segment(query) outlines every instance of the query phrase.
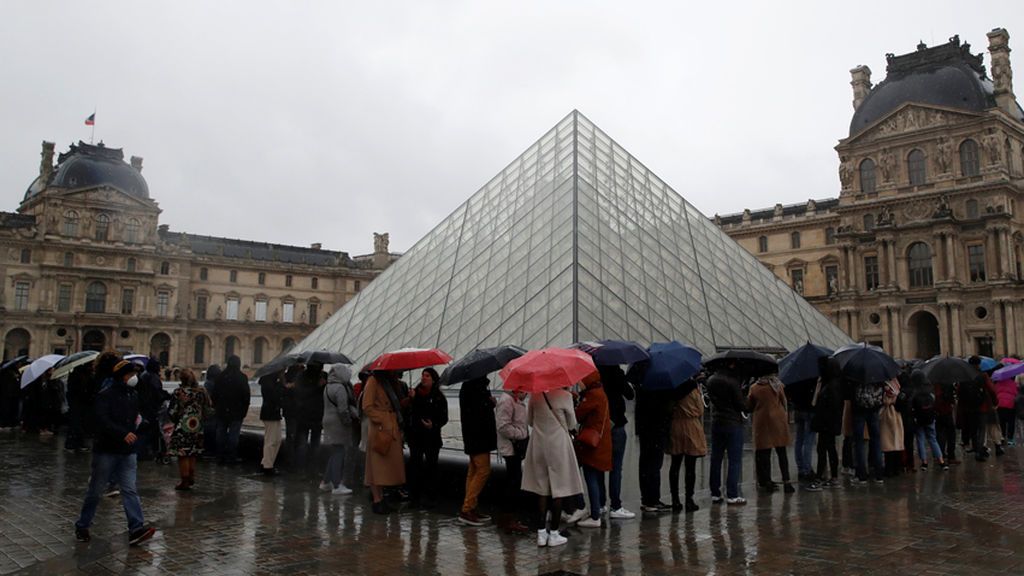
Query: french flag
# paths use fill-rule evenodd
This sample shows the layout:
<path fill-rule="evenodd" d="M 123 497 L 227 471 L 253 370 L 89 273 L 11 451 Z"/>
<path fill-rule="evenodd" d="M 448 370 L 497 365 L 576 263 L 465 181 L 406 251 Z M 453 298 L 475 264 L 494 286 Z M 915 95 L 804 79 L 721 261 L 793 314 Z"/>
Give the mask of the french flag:
<path fill-rule="evenodd" d="M 92 113 L 85 121 L 85 125 L 90 126 L 94 126 L 95 122 L 95 113 Z"/>

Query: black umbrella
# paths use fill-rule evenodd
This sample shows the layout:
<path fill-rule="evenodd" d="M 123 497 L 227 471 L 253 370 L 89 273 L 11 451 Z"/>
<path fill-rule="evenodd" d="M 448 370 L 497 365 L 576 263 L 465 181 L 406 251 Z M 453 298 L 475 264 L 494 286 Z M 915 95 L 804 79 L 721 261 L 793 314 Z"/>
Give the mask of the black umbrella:
<path fill-rule="evenodd" d="M 590 354 L 596 366 L 609 366 L 631 364 L 650 359 L 650 355 L 647 349 L 632 341 L 616 340 L 602 340 L 595 342 L 583 342 L 577 343 L 572 346 Z"/>
<path fill-rule="evenodd" d="M 305 351 L 298 354 L 302 362 L 308 364 L 353 364 L 352 360 L 342 353 L 325 350 L 320 350 L 316 351 Z"/>
<path fill-rule="evenodd" d="M 6 370 L 12 367 L 18 367 L 22 364 L 27 363 L 30 357 L 26 355 L 22 355 L 12 359 L 0 366 L 0 371 Z"/>
<path fill-rule="evenodd" d="M 830 357 L 834 350 L 808 343 L 779 360 L 779 379 L 786 385 L 817 379 L 820 375 L 819 370 L 819 359 Z"/>
<path fill-rule="evenodd" d="M 844 377 L 852 381 L 860 383 L 872 383 L 885 382 L 899 374 L 900 368 L 894 359 L 878 347 L 861 343 L 845 346 L 836 351 L 833 356 L 837 361 Z"/>
<path fill-rule="evenodd" d="M 444 385 L 450 385 L 486 376 L 504 367 L 508 362 L 525 354 L 526 350 L 517 346 L 508 345 L 491 348 L 476 349 L 449 365 L 444 371 L 439 382 Z"/>
<path fill-rule="evenodd" d="M 258 378 L 268 374 L 272 374 L 288 368 L 302 361 L 299 353 L 288 353 L 279 356 L 267 363 L 257 370 L 253 377 Z"/>
<path fill-rule="evenodd" d="M 748 377 L 758 377 L 775 372 L 778 368 L 778 362 L 769 355 L 751 350 L 731 349 L 714 355 L 705 362 L 706 367 L 713 370 L 733 362 L 737 365 L 737 369 Z"/>
<path fill-rule="evenodd" d="M 948 357 L 937 357 L 927 361 L 919 368 L 932 384 L 949 385 L 960 382 L 969 382 L 978 376 L 979 370 L 960 358 Z"/>

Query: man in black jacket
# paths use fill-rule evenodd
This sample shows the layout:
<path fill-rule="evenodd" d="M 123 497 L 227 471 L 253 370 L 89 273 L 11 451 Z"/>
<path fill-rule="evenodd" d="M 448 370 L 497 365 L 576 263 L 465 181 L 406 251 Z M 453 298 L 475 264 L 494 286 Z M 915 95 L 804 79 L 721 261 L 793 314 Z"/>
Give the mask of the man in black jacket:
<path fill-rule="evenodd" d="M 626 417 L 626 400 L 634 399 L 634 391 L 625 374 L 619 366 L 598 366 L 602 383 L 607 395 L 612 426 L 611 430 L 612 438 L 612 453 L 613 467 L 609 476 L 609 495 L 611 505 L 609 513 L 609 517 L 613 519 L 630 519 L 635 517 L 634 513 L 624 508 L 621 501 L 621 481 L 624 455 L 627 442 L 626 425 L 628 421 Z"/>
<path fill-rule="evenodd" d="M 169 394 L 163 390 L 163 385 L 160 375 L 160 362 L 155 358 L 148 358 L 145 370 L 140 376 L 136 391 L 139 403 L 139 409 L 143 419 L 138 431 L 139 440 L 136 444 L 136 451 L 140 458 L 144 460 L 154 455 L 162 456 L 161 445 L 162 434 L 160 428 L 160 411 L 163 404 L 169 398 Z"/>
<path fill-rule="evenodd" d="M 242 423 L 248 412 L 250 401 L 250 391 L 247 378 L 241 371 L 241 362 L 238 356 L 233 355 L 228 358 L 227 366 L 215 381 L 212 400 L 216 411 L 217 425 L 217 445 L 219 449 L 218 460 L 220 464 L 237 462 L 237 447 Z"/>
<path fill-rule="evenodd" d="M 490 520 L 489 516 L 481 514 L 477 509 L 478 498 L 484 487 L 490 474 L 490 453 L 497 448 L 497 433 L 494 409 L 496 403 L 488 388 L 489 382 L 488 378 L 478 378 L 462 383 L 459 395 L 460 413 L 464 451 L 469 457 L 470 461 L 467 473 L 465 498 L 458 519 L 460 523 L 473 526 L 480 526 Z"/>
<path fill-rule="evenodd" d="M 108 480 L 114 479 L 120 488 L 122 502 L 128 521 L 130 545 L 137 545 L 152 537 L 155 532 L 155 528 L 145 526 L 141 504 L 136 488 L 137 459 L 133 447 L 138 440 L 136 432 L 141 419 L 137 396 L 134 389 L 138 381 L 133 362 L 122 361 L 115 366 L 112 384 L 98 395 L 95 406 L 97 431 L 93 449 L 91 475 L 88 490 L 79 518 L 75 524 L 76 540 L 87 543 L 91 539 L 89 531 L 100 499 L 107 486 Z"/>
<path fill-rule="evenodd" d="M 261 391 L 262 403 L 260 411 L 260 419 L 264 426 L 263 455 L 261 465 L 261 473 L 268 475 L 276 474 L 275 463 L 281 444 L 281 432 L 282 406 L 285 394 L 284 369 L 277 372 L 263 376 L 259 381 Z"/>
<path fill-rule="evenodd" d="M 712 410 L 711 433 L 712 431 L 710 486 L 712 502 L 719 503 L 723 501 L 721 490 L 721 470 L 723 457 L 728 453 L 727 502 L 731 505 L 743 505 L 747 501 L 739 495 L 739 481 L 742 468 L 743 434 L 744 429 L 743 416 L 746 406 L 742 391 L 740 376 L 734 361 L 722 366 L 717 368 L 706 384 Z"/>

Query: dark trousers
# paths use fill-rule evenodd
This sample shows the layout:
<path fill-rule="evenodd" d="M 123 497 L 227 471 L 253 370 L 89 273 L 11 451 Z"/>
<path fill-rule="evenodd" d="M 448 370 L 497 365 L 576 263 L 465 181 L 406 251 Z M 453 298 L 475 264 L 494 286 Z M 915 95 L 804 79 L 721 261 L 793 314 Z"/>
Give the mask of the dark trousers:
<path fill-rule="evenodd" d="M 691 500 L 694 496 L 696 476 L 696 456 L 680 454 L 672 454 L 669 475 L 670 488 L 673 504 L 680 504 L 679 491 L 679 477 L 680 467 L 685 463 L 685 496 L 686 500 Z"/>
<path fill-rule="evenodd" d="M 917 427 L 912 417 L 903 416 L 904 438 L 904 449 L 901 458 L 901 467 L 908 468 L 913 468 L 915 461 L 914 455 L 915 449 L 915 444 L 917 433 Z"/>
<path fill-rule="evenodd" d="M 504 489 L 504 495 L 502 499 L 502 506 L 505 512 L 517 512 L 527 509 L 529 505 L 525 502 L 524 493 L 521 489 L 522 477 L 522 457 L 513 455 L 503 457 L 506 467 L 506 479 Z"/>
<path fill-rule="evenodd" d="M 237 456 L 237 448 L 239 439 L 242 420 L 225 420 L 218 417 L 216 435 L 217 435 L 218 459 L 221 462 L 233 461 Z"/>
<path fill-rule="evenodd" d="M 612 428 L 612 443 L 613 467 L 609 475 L 609 484 L 608 489 L 610 500 L 611 509 L 615 510 L 622 507 L 621 497 L 622 473 L 624 456 L 627 440 L 627 433 L 624 426 L 617 426 Z"/>
<path fill-rule="evenodd" d="M 425 446 L 417 444 L 410 444 L 410 458 L 408 466 L 409 474 L 408 485 L 412 502 L 420 502 L 422 498 L 433 499 L 435 490 L 434 482 L 437 466 L 440 446 Z"/>
<path fill-rule="evenodd" d="M 941 451 L 947 462 L 956 459 L 956 428 L 952 414 L 946 414 L 937 416 L 936 423 L 937 438 Z"/>
<path fill-rule="evenodd" d="M 84 423 L 85 413 L 88 408 L 80 406 L 70 406 L 68 414 L 68 426 L 67 435 L 65 443 L 65 449 L 70 450 L 75 450 L 85 448 L 85 436 Z"/>
<path fill-rule="evenodd" d="M 817 476 L 822 480 L 826 479 L 826 468 L 830 469 L 831 475 L 830 477 L 834 479 L 839 477 L 839 459 L 836 444 L 836 436 L 830 433 L 819 433 L 817 440 L 817 452 L 818 456 L 817 467 Z"/>
<path fill-rule="evenodd" d="M 844 436 L 842 446 L 842 468 L 849 469 L 855 468 L 855 464 L 853 456 L 853 441 L 851 436 Z"/>
<path fill-rule="evenodd" d="M 296 432 L 292 448 L 295 455 L 294 468 L 303 469 L 308 473 L 312 473 L 318 468 L 316 460 L 321 441 L 322 424 L 318 421 L 314 422 L 303 421 L 299 420 L 296 424 Z M 292 437 L 290 433 L 287 440 L 292 443 Z"/>
<path fill-rule="evenodd" d="M 771 454 L 773 449 L 759 449 L 755 451 L 755 469 L 758 484 L 764 486 L 772 484 L 771 473 Z M 782 477 L 783 482 L 790 483 L 790 476 L 788 459 L 788 455 L 786 447 L 776 447 L 774 450 L 777 456 Z"/>
<path fill-rule="evenodd" d="M 1014 441 L 1016 418 L 1016 412 L 1015 408 L 998 408 L 998 415 L 1002 433 L 1005 441 Z"/>
<path fill-rule="evenodd" d="M 664 457 L 663 449 L 660 441 L 652 440 L 648 435 L 640 436 L 639 455 L 639 480 L 642 505 L 655 506 L 660 500 L 660 485 L 661 473 Z"/>
<path fill-rule="evenodd" d="M 723 459 L 728 453 L 728 475 L 726 481 L 726 498 L 734 498 L 739 497 L 739 483 L 742 470 L 743 432 L 743 424 L 730 424 L 712 423 L 711 465 L 709 486 L 712 496 L 721 497 L 721 472 Z"/>
<path fill-rule="evenodd" d="M 879 410 L 871 410 L 871 411 L 855 412 L 853 419 L 853 435 L 851 439 L 853 445 L 854 459 L 856 464 L 857 478 L 861 480 L 867 480 L 869 468 L 874 475 L 875 479 L 882 479 L 884 471 L 884 462 L 881 447 L 879 421 Z M 867 453 L 865 453 L 865 442 L 863 441 L 865 428 L 868 432 L 869 438 L 867 445 Z"/>

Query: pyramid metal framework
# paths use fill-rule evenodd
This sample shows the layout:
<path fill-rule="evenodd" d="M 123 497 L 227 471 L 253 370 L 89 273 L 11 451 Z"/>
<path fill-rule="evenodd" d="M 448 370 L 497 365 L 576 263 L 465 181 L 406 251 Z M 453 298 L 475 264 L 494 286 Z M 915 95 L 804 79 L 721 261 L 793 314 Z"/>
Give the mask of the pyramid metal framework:
<path fill-rule="evenodd" d="M 361 292 L 295 347 L 295 351 L 323 348 L 342 351 L 361 364 L 382 352 L 405 347 L 438 347 L 458 357 L 477 347 L 514 344 L 529 348 L 569 345 L 573 342 L 609 338 L 633 340 L 643 344 L 674 339 L 694 346 L 707 356 L 724 348 L 794 349 L 808 341 L 836 348 L 850 339 L 694 207 L 579 112 L 573 111 L 465 202 Z"/>

